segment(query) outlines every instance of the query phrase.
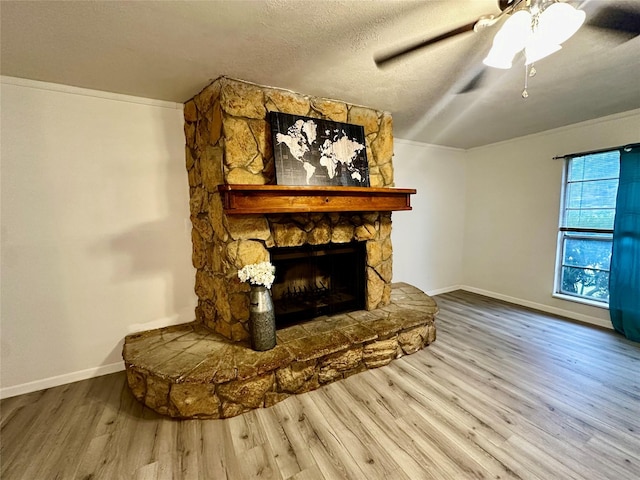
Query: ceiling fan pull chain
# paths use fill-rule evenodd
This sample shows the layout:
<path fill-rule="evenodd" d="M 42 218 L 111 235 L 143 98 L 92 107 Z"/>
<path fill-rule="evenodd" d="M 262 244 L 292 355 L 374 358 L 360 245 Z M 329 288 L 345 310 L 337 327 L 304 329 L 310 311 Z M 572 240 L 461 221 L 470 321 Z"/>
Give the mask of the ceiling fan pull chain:
<path fill-rule="evenodd" d="M 533 2 L 533 9 L 530 1 L 528 0 L 527 5 L 532 13 L 531 22 L 531 32 L 534 33 L 537 31 L 539 23 L 540 7 L 539 2 Z M 529 64 L 528 65 L 525 60 L 525 79 L 524 88 L 521 95 L 524 100 L 529 96 L 527 88 L 528 88 L 528 77 L 534 77 L 537 73 L 533 63 Z"/>
<path fill-rule="evenodd" d="M 529 66 L 525 64 L 525 77 L 524 88 L 521 95 L 523 99 L 527 99 L 529 95 L 527 90 L 528 86 L 529 70 Z"/>

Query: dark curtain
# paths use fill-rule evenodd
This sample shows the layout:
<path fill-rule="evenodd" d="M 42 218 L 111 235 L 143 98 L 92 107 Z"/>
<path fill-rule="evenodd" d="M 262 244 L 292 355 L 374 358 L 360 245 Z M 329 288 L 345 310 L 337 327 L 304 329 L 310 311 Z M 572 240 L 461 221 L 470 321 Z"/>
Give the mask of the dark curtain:
<path fill-rule="evenodd" d="M 640 145 L 633 148 L 626 148 L 621 150 L 620 161 L 620 173 L 614 227 L 609 289 L 610 293 L 609 305 L 611 320 L 615 330 L 621 333 L 631 340 L 640 342 Z"/>

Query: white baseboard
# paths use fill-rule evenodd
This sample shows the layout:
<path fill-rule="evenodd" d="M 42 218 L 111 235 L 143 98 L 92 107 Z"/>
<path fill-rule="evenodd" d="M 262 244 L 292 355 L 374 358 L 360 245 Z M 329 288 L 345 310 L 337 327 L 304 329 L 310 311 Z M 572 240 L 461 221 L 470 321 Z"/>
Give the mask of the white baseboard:
<path fill-rule="evenodd" d="M 451 286 L 427 291 L 425 293 L 430 296 L 433 296 L 447 293 L 462 289 L 462 286 L 458 285 L 453 285 L 455 286 Z"/>
<path fill-rule="evenodd" d="M 609 329 L 613 329 L 612 322 L 595 317 L 551 306 L 517 298 L 506 295 L 469 286 L 461 285 L 459 289 L 511 303 L 571 319 Z"/>
<path fill-rule="evenodd" d="M 113 373 L 124 370 L 124 361 L 70 373 L 26 383 L 4 388 L 0 388 L 0 399 L 7 398 L 28 393 L 62 385 Z"/>

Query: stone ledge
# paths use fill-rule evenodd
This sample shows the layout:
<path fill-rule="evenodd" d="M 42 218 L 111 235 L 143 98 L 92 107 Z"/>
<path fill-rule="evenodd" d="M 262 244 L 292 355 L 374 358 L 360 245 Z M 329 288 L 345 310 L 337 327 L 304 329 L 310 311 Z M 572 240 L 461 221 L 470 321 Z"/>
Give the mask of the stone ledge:
<path fill-rule="evenodd" d="M 225 418 L 234 416 L 255 408 L 271 406 L 293 394 L 306 392 L 356 373 L 388 364 L 394 359 L 420 350 L 435 340 L 435 319 L 438 309 L 435 301 L 418 289 L 405 283 L 392 284 L 391 302 L 388 306 L 372 311 L 358 311 L 331 317 L 320 317 L 308 322 L 277 331 L 278 344 L 274 349 L 264 352 L 253 351 L 247 342 L 233 342 L 195 322 L 132 334 L 125 338 L 123 353 L 129 387 L 138 400 L 159 413 L 179 418 Z"/>

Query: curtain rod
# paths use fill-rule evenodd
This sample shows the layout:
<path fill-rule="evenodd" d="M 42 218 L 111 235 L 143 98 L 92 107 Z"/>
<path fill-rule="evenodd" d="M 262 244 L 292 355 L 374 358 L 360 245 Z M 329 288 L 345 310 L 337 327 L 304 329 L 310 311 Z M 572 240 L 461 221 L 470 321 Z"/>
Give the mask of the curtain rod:
<path fill-rule="evenodd" d="M 615 150 L 619 150 L 623 149 L 640 147 L 640 143 L 632 143 L 634 144 L 629 144 L 621 146 L 589 151 L 582 152 L 562 155 L 553 157 L 554 160 L 561 159 L 577 157 L 594 154 L 602 153 Z"/>

